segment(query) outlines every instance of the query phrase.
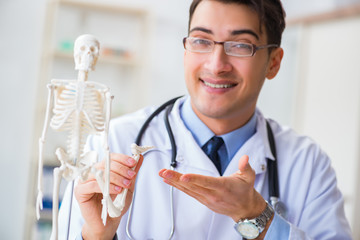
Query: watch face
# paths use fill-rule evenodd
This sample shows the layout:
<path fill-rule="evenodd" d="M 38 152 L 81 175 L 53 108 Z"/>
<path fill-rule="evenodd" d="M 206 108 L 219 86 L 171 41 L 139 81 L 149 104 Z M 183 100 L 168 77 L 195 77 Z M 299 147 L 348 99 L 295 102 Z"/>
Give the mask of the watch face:
<path fill-rule="evenodd" d="M 244 238 L 249 239 L 255 239 L 259 234 L 259 230 L 257 226 L 250 222 L 246 221 L 245 221 L 238 224 L 237 229 L 238 231 Z"/>

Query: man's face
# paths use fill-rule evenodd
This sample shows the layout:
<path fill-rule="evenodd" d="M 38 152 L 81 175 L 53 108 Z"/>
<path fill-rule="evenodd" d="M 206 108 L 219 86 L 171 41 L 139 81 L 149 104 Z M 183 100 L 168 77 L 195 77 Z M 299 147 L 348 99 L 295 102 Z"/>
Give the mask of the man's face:
<path fill-rule="evenodd" d="M 214 50 L 210 53 L 197 53 L 185 51 L 184 58 L 185 78 L 187 87 L 192 100 L 192 106 L 196 114 L 207 124 L 208 120 L 224 120 L 229 124 L 239 122 L 239 126 L 234 126 L 234 129 L 243 125 L 251 116 L 255 109 L 257 99 L 264 81 L 266 77 L 270 78 L 274 77 L 270 70 L 273 63 L 267 49 L 260 50 L 252 57 L 242 57 L 229 56 L 225 54 L 223 45 L 216 44 Z M 190 32 L 188 36 L 208 39 L 216 41 L 237 41 L 254 44 L 258 46 L 267 44 L 265 30 L 260 31 L 258 15 L 245 5 L 233 4 L 226 4 L 215 1 L 202 1 L 195 10 L 190 27 Z"/>

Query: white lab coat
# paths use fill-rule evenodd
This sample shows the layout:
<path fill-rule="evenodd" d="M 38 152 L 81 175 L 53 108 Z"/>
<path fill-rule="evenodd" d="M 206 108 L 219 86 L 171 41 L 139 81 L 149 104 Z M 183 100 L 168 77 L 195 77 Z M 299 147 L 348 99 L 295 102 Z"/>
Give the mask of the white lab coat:
<path fill-rule="evenodd" d="M 308 138 L 296 135 L 291 129 L 281 127 L 276 122 L 269 120 L 274 133 L 277 150 L 280 194 L 281 199 L 289 209 L 287 223 L 283 220 L 290 228 L 289 239 L 305 239 L 306 234 L 312 238 L 327 239 L 350 239 L 350 230 L 343 211 L 343 199 L 336 186 L 336 179 L 328 158 L 315 143 Z M 171 156 L 171 147 L 163 119 L 164 111 L 151 122 L 143 137 L 141 145 L 152 145 L 157 147 L 144 154 L 144 160 L 141 170 L 137 177 L 136 195 L 130 229 L 131 233 L 135 239 L 153 239 L 157 240 L 168 239 L 171 225 L 170 210 L 170 199 L 169 186 L 157 175 L 160 169 L 169 167 Z M 231 218 L 213 212 L 196 200 L 178 190 L 174 189 L 174 210 L 175 232 L 173 239 L 194 239 L 198 240 L 207 239 L 219 240 L 242 239 L 233 227 L 234 223 Z M 175 104 L 169 118 L 177 145 L 177 158 L 178 166 L 176 170 L 182 173 L 194 173 L 212 176 L 220 176 L 216 168 L 197 144 L 192 135 L 181 120 L 179 112 L 179 106 L 185 99 L 180 99 Z M 273 158 L 268 142 L 265 119 L 258 109 L 256 133 L 238 150 L 223 175 L 229 175 L 238 170 L 238 161 L 240 157 L 246 154 L 250 156 L 250 163 L 256 174 L 255 188 L 264 198 L 268 199 L 268 185 L 266 170 L 266 158 Z M 155 108 L 146 108 L 132 114 L 115 119 L 111 122 L 109 139 L 111 152 L 124 153 L 130 155 L 130 144 L 134 142 L 140 128 L 143 123 Z M 80 233 L 83 222 L 76 200 L 74 199 L 71 224 L 71 240 Z M 67 189 L 60 213 L 60 232 L 66 235 L 69 200 L 69 188 Z M 123 217 L 117 232 L 119 239 L 127 239 L 125 229 L 128 213 Z M 102 147 L 99 137 L 93 137 L 89 142 L 90 147 L 101 151 Z M 272 232 L 277 232 L 276 226 L 272 226 Z"/>

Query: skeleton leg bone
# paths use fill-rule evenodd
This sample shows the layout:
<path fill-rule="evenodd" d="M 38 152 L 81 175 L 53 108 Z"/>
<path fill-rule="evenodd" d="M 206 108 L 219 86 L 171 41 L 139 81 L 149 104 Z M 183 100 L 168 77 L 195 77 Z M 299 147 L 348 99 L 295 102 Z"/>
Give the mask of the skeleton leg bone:
<path fill-rule="evenodd" d="M 51 235 L 50 240 L 57 240 L 58 238 L 58 220 L 59 196 L 59 190 L 62 177 L 62 173 L 64 172 L 65 168 L 64 164 L 60 167 L 58 167 L 54 169 L 54 185 L 53 198 L 52 215 L 53 213 L 52 222 L 52 231 Z"/>

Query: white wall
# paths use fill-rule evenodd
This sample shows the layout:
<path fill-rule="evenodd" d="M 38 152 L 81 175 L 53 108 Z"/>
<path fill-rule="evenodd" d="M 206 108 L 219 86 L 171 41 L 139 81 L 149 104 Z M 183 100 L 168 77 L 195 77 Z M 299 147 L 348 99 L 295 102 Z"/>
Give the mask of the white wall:
<path fill-rule="evenodd" d="M 183 78 L 183 49 L 182 40 L 187 34 L 188 7 L 190 6 L 191 0 L 174 0 L 170 1 L 158 0 L 126 0 L 116 1 L 112 1 L 132 6 L 138 6 L 144 8 L 148 8 L 151 14 L 152 24 L 153 27 L 149 44 L 150 48 L 148 61 L 146 62 L 149 76 L 151 89 L 149 89 L 149 94 L 144 99 L 144 105 L 153 104 L 159 104 L 175 96 L 186 94 L 186 89 Z M 162 94 L 156 94 L 157 92 Z M 112 2 L 111 0 L 107 2 Z"/>
<path fill-rule="evenodd" d="M 303 26 L 300 34 L 302 54 L 296 56 L 301 67 L 297 84 L 297 110 L 294 116 L 294 126 L 299 132 L 310 136 L 317 141 L 332 159 L 332 164 L 337 173 L 338 184 L 345 197 L 345 210 L 354 230 L 358 231 L 356 226 L 359 206 L 360 180 L 359 176 L 360 166 L 359 160 L 360 130 L 360 75 L 359 64 L 360 48 L 358 44 L 360 40 L 360 33 L 354 30 L 360 28 L 360 14 L 356 17 L 351 17 L 335 21 L 327 21 Z M 356 236 L 360 238 L 359 231 Z"/>
<path fill-rule="evenodd" d="M 30 1 L 12 0 L 10 1 L 0 1 L 0 76 L 1 86 L 0 103 L 1 107 L 0 142 L 1 149 L 0 154 L 0 185 L 1 199 L 0 210 L 1 214 L 0 223 L 0 235 L 2 239 L 27 239 L 24 235 L 25 223 L 25 213 L 29 186 L 28 186 L 30 158 L 32 143 L 34 108 L 36 85 L 39 67 L 39 59 L 41 48 L 41 35 L 43 23 L 44 2 L 40 0 L 36 1 Z"/>
<path fill-rule="evenodd" d="M 289 28 L 284 31 L 282 43 L 282 47 L 284 50 L 284 54 L 279 73 L 274 79 L 265 81 L 263 88 L 258 101 L 258 106 L 263 112 L 265 116 L 275 119 L 282 124 L 292 126 L 294 119 L 296 99 L 296 84 L 298 77 L 297 71 L 299 70 L 298 60 L 295 56 L 300 55 L 299 43 L 299 32 L 297 28 Z"/>
<path fill-rule="evenodd" d="M 288 16 L 292 18 L 297 17 L 301 17 L 307 15 L 312 15 L 328 11 L 335 9 L 336 6 L 337 8 L 337 2 L 343 1 L 345 0 L 315 0 L 317 1 L 311 0 L 286 0 L 282 2 Z"/>

